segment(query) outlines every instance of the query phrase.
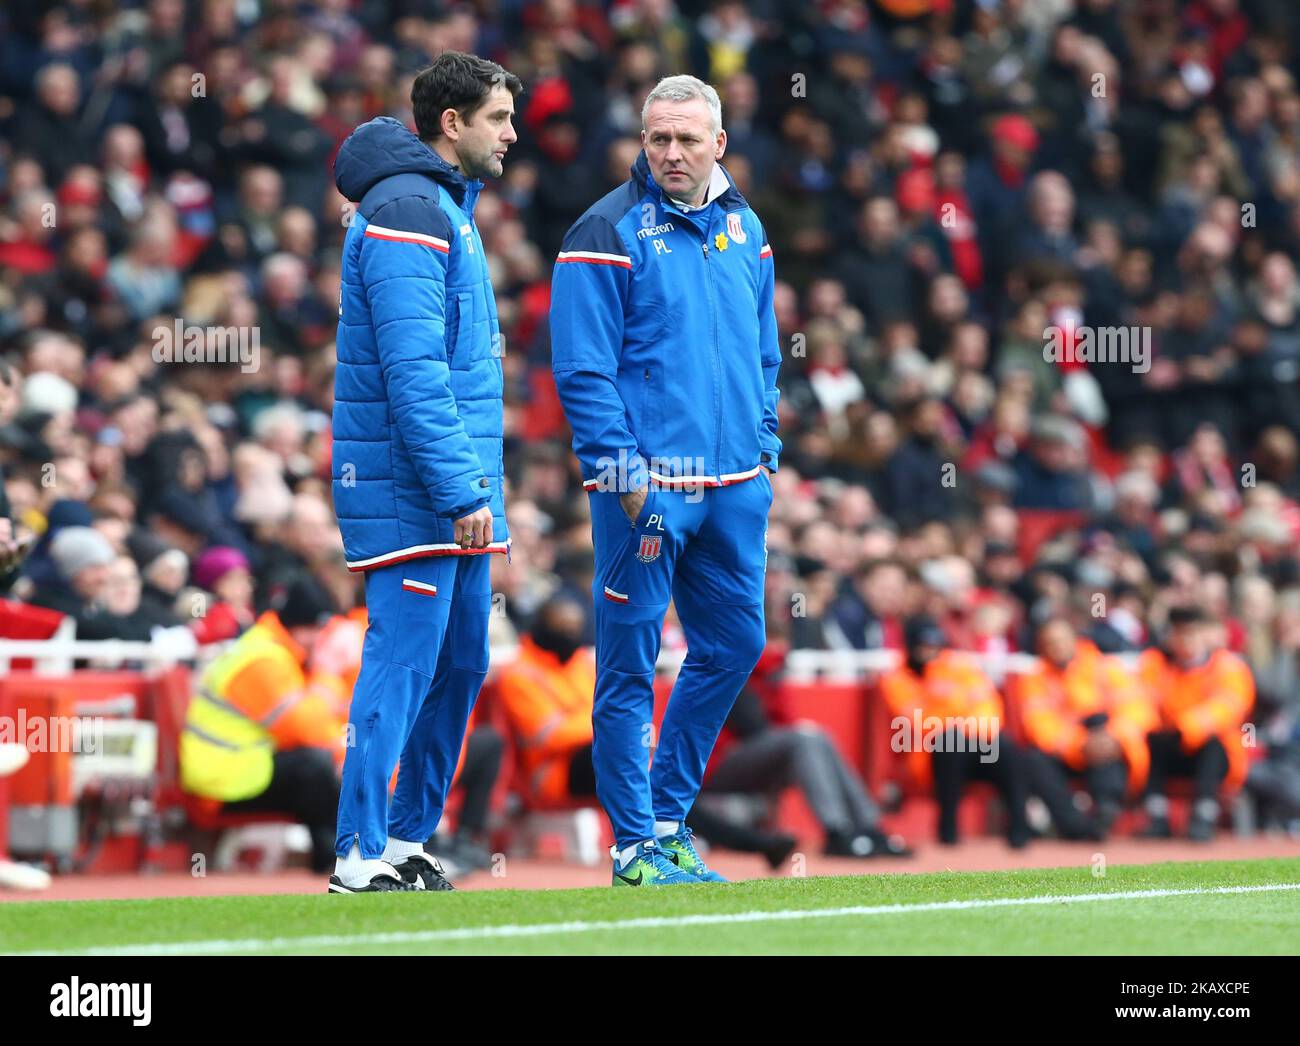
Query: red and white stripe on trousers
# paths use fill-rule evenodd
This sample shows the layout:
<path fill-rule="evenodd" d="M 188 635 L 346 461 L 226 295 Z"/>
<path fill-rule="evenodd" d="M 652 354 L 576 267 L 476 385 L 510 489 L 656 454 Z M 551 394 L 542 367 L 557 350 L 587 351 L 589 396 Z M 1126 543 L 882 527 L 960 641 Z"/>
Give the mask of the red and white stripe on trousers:
<path fill-rule="evenodd" d="M 402 590 L 428 596 L 437 596 L 437 587 L 431 584 L 407 578 L 402 578 Z"/>
<path fill-rule="evenodd" d="M 762 466 L 756 466 L 743 472 L 710 476 L 667 477 L 653 471 L 648 472 L 649 481 L 658 489 L 668 489 L 710 487 L 722 487 L 746 481 L 757 476 Z M 598 489 L 599 479 L 583 480 L 583 490 L 590 491 Z"/>
<path fill-rule="evenodd" d="M 495 542 L 482 549 L 467 548 L 451 543 L 439 543 L 413 546 L 362 560 L 347 561 L 346 566 L 349 571 L 358 572 L 429 556 L 478 555 L 493 553 L 503 553 L 509 556 L 511 541 Z"/>

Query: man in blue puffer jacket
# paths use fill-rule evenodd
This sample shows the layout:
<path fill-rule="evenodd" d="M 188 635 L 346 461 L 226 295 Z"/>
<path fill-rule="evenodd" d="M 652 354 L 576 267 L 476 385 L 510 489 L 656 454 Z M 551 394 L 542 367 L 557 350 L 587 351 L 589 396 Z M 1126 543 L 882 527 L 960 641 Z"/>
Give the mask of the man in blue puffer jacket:
<path fill-rule="evenodd" d="M 357 206 L 344 243 L 333 428 L 333 491 L 348 567 L 365 573 L 369 623 L 351 709 L 337 825 L 337 866 L 329 890 L 338 893 L 451 888 L 422 846 L 438 825 L 472 708 L 488 667 L 489 552 L 509 552 L 503 497 L 503 379 L 497 314 L 484 250 L 472 216 L 484 176 L 500 177 L 505 150 L 517 139 L 510 121 L 521 82 L 494 62 L 446 51 L 414 80 L 411 98 L 418 136 L 388 117 L 361 125 L 342 145 L 335 166 L 337 188 Z M 400 773 L 390 810 L 387 785 L 400 754 Z"/>
<path fill-rule="evenodd" d="M 551 315 L 553 370 L 590 500 L 596 567 L 597 672 L 593 756 L 597 791 L 616 833 L 613 885 L 659 885 L 722 879 L 701 862 L 684 822 L 723 722 L 766 643 L 763 610 L 767 519 L 778 456 L 776 381 L 780 358 L 773 302 L 774 270 L 763 227 L 718 161 L 726 146 L 717 91 L 692 76 L 662 80 L 645 100 L 641 153 L 629 181 L 593 205 L 569 230 L 554 268 Z M 666 710 L 652 768 L 648 767 L 653 735 L 653 681 L 662 624 L 671 597 L 690 648 Z"/>

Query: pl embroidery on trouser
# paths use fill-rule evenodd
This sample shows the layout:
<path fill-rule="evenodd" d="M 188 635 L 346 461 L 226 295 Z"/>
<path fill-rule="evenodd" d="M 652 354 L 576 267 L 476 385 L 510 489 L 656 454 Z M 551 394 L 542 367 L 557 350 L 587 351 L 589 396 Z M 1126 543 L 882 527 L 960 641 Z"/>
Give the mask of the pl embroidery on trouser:
<path fill-rule="evenodd" d="M 595 604 L 597 675 L 593 716 L 593 756 L 598 796 L 609 816 L 620 848 L 654 837 L 654 821 L 683 821 L 699 790 L 708 758 L 726 717 L 766 644 L 763 611 L 766 522 L 773 494 L 769 476 L 762 470 L 754 480 L 692 492 L 651 487 L 637 522 L 630 522 L 615 492 L 590 491 L 596 570 L 593 591 Z M 663 621 L 670 598 L 674 603 L 690 649 L 670 697 L 653 756 L 653 684 Z"/>

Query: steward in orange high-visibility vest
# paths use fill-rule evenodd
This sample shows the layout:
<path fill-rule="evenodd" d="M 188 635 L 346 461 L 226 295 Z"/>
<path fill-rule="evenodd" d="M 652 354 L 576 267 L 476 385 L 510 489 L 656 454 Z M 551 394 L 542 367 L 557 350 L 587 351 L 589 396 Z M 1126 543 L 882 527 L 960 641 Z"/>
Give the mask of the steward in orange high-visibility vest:
<path fill-rule="evenodd" d="M 595 658 L 592 650 L 578 646 L 580 633 L 564 627 L 564 614 L 579 613 L 546 605 L 533 634 L 521 637 L 518 658 L 502 670 L 497 686 L 514 738 L 526 797 L 532 805 L 547 806 L 592 793 L 571 787 L 573 763 L 577 758 L 582 779 L 591 777 L 592 715 L 595 685 Z M 575 620 L 579 628 L 583 622 L 579 615 Z M 560 627 L 550 620 L 560 618 Z"/>
<path fill-rule="evenodd" d="M 328 597 L 314 581 L 302 580 L 289 587 L 277 610 L 269 610 L 201 675 L 187 712 L 179 743 L 181 786 L 192 795 L 224 804 L 221 809 L 231 812 L 273 811 L 287 813 L 306 825 L 313 835 L 313 867 L 320 872 L 332 867 L 339 787 L 337 774 L 346 748 L 345 723 L 336 712 L 342 683 L 334 676 L 308 671 L 308 654 L 323 622 L 332 611 Z"/>
<path fill-rule="evenodd" d="M 1136 678 L 1118 659 L 1102 654 L 1092 642 L 1079 638 L 1069 620 L 1052 617 L 1038 626 L 1036 633 L 1038 667 L 1008 680 L 1008 698 L 1015 704 L 1029 753 L 1031 784 L 1050 810 L 1058 831 L 1067 838 L 1103 839 L 1123 807 L 1124 793 L 1139 794 L 1146 781 L 1149 764 L 1147 734 L 1159 723 L 1154 703 Z M 1070 776 L 1082 776 L 1092 801 L 1092 815 L 1086 815 L 1073 804 L 1069 786 Z"/>
<path fill-rule="evenodd" d="M 1026 845 L 1031 835 L 1024 811 L 1027 789 L 1023 753 L 1009 737 L 1002 736 L 1003 706 L 999 693 L 972 655 L 944 649 L 945 636 L 933 618 L 921 616 L 909 619 L 904 628 L 906 649 L 904 663 L 882 675 L 880 688 L 894 718 L 891 724 L 891 745 L 895 751 L 906 752 L 913 779 L 923 787 L 933 787 L 939 806 L 939 840 L 947 845 L 957 842 L 957 809 L 967 779 L 989 780 L 998 786 L 1008 810 L 1008 841 L 1016 848 Z"/>
<path fill-rule="evenodd" d="M 1220 789 L 1236 791 L 1245 780 L 1248 762 L 1243 726 L 1254 709 L 1255 693 L 1254 679 L 1244 660 L 1226 649 L 1211 651 L 1208 624 L 1200 610 L 1194 607 L 1171 608 L 1165 649 L 1150 649 L 1141 656 L 1139 674 L 1158 705 L 1161 723 L 1149 738 L 1151 765 L 1146 803 L 1149 820 L 1145 835 L 1161 838 L 1171 835 L 1166 787 L 1169 777 L 1191 778 L 1195 798 L 1188 828 L 1189 837 L 1200 842 L 1212 839 L 1221 813 L 1217 798 Z"/>

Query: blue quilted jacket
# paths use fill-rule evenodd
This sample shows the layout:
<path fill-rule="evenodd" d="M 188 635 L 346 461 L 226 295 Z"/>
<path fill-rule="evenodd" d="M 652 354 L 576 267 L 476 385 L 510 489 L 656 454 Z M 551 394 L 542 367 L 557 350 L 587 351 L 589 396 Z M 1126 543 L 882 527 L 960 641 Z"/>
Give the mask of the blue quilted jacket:
<path fill-rule="evenodd" d="M 553 271 L 550 315 L 553 371 L 587 489 L 637 489 L 647 481 L 662 486 L 720 486 L 752 479 L 763 465 L 776 471 L 782 444 L 777 434 L 777 377 L 781 361 L 774 307 L 774 262 L 764 228 L 723 168 L 715 167 L 712 203 L 686 214 L 656 185 L 643 152 L 633 166 L 631 179 L 593 205 L 568 231 Z"/>
<path fill-rule="evenodd" d="M 509 548 L 503 497 L 503 380 L 498 319 L 486 258 L 472 215 L 482 182 L 465 178 L 399 122 L 385 116 L 361 125 L 342 145 L 334 168 L 338 190 L 357 207 L 344 241 L 333 424 L 333 494 L 349 570 L 361 571 L 423 556 L 466 553 L 454 544 L 454 520 L 486 505 L 494 515 L 493 553 Z"/>

